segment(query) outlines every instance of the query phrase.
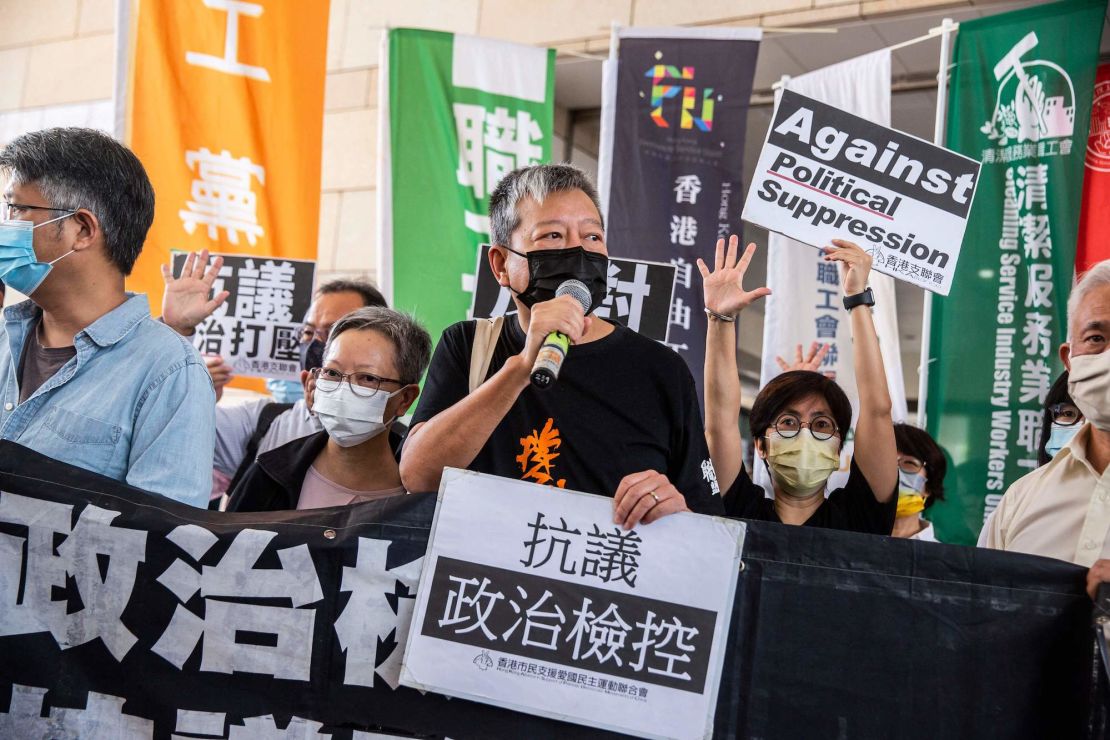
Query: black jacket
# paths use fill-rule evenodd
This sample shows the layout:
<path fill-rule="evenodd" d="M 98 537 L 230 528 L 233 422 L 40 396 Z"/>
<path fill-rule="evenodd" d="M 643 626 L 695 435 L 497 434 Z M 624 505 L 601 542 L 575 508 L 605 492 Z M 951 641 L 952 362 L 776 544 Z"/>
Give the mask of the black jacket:
<path fill-rule="evenodd" d="M 309 468 L 326 445 L 328 437 L 326 430 L 292 441 L 258 456 L 229 495 L 227 511 L 250 512 L 293 510 L 297 508 L 301 489 Z M 394 423 L 389 430 L 389 441 L 395 455 L 399 460 L 401 447 L 407 429 L 402 424 Z"/>

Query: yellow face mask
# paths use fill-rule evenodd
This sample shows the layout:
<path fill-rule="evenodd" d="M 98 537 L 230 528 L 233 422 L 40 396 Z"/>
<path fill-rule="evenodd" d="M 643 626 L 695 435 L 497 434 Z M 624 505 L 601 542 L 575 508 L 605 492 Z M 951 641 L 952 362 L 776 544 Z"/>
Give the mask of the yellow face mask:
<path fill-rule="evenodd" d="M 913 493 L 901 493 L 898 499 L 896 517 L 904 517 L 919 514 L 925 508 L 925 497 L 919 494 Z"/>
<path fill-rule="evenodd" d="M 901 517 L 919 514 L 925 508 L 926 498 L 924 492 L 927 480 L 922 472 L 911 474 L 899 470 L 899 494 L 896 517 Z"/>
<path fill-rule="evenodd" d="M 792 438 L 782 438 L 776 430 L 766 436 L 768 448 L 767 460 L 774 483 L 786 493 L 796 496 L 808 496 L 821 489 L 831 474 L 840 468 L 839 440 L 836 436 L 826 440 L 818 440 L 812 436 L 809 429 L 803 429 Z"/>

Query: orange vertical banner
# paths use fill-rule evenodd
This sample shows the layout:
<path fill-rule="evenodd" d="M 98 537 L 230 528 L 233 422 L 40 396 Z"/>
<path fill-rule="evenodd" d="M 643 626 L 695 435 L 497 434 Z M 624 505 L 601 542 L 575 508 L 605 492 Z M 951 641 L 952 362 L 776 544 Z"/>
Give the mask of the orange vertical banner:
<path fill-rule="evenodd" d="M 125 139 L 144 163 L 156 192 L 155 218 L 146 245 L 127 284 L 130 290 L 149 293 L 153 310 L 158 311 L 163 287 L 160 264 L 169 263 L 171 250 L 209 250 L 217 252 L 316 260 L 317 247 L 323 106 L 329 1 L 310 2 L 225 0 L 131 0 Z"/>

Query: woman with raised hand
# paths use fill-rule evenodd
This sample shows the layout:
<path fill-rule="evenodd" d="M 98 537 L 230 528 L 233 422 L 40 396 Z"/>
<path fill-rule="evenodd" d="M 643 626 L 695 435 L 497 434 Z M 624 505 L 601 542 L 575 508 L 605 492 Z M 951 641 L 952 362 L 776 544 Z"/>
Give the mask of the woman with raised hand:
<path fill-rule="evenodd" d="M 860 406 L 848 483 L 824 496 L 829 476 L 840 467 L 840 452 L 851 424 L 852 410 L 847 396 L 834 380 L 811 370 L 793 370 L 777 376 L 760 391 L 751 408 L 750 425 L 757 463 L 768 467 L 775 495 L 769 500 L 744 467 L 739 422 L 741 390 L 736 358 L 736 318 L 749 304 L 771 293 L 766 287 L 745 291 L 742 281 L 756 247 L 751 243 L 740 256 L 737 236 L 731 236 L 726 250 L 724 239 L 717 241 L 714 270 L 698 259 L 708 320 L 705 366 L 706 436 L 728 516 L 889 535 L 892 531 L 897 505 L 898 465 L 890 399 L 877 335 L 869 307 L 875 303 L 867 284 L 872 258 L 857 245 L 841 239 L 822 249 L 826 261 L 840 262 L 845 306 L 851 321 L 855 375 Z"/>

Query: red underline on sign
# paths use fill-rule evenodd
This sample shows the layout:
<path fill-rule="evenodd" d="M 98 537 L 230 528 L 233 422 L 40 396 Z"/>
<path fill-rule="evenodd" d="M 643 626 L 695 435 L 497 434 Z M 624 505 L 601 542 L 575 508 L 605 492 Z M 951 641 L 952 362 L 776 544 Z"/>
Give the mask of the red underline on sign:
<path fill-rule="evenodd" d="M 785 176 L 774 171 L 768 170 L 767 173 L 795 184 L 822 194 L 826 196 L 869 212 L 873 214 L 889 220 L 896 220 L 891 216 L 871 209 L 863 205 L 832 194 L 820 189 Z"/>

